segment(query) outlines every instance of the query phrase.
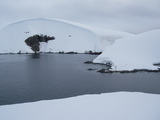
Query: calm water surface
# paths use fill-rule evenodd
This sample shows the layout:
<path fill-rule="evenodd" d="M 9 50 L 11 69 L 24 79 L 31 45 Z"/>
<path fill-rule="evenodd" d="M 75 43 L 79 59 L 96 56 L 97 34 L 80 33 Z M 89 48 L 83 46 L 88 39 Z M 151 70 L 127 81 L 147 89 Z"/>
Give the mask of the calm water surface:
<path fill-rule="evenodd" d="M 87 94 L 98 94 L 103 93 L 123 91 L 136 92 L 142 92 L 147 93 L 160 94 L 160 73 L 149 73 L 145 72 L 133 73 L 127 73 L 123 74 L 119 73 L 108 73 L 110 74 L 97 73 L 96 71 L 105 67 L 101 65 L 84 64 L 85 61 L 89 61 L 93 60 L 96 56 L 95 55 L 77 54 L 45 54 L 37 55 L 25 54 L 21 55 L 15 54 L 13 55 L 0 55 L 0 105 L 12 104 L 19 103 L 30 102 L 42 100 L 56 99 L 69 97 Z M 88 71 L 87 68 L 93 68 L 98 70 Z"/>

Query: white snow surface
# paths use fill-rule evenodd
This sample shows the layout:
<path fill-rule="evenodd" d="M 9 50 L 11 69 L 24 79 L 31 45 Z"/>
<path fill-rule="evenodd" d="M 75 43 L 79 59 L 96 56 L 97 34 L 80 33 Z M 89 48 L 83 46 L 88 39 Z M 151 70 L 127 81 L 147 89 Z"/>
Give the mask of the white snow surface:
<path fill-rule="evenodd" d="M 56 20 L 52 20 L 44 19 L 38 18 L 40 19 L 32 19 L 19 22 L 11 24 L 7 26 L 0 30 L 0 43 L 1 41 L 0 48 L 0 53 L 18 53 L 20 50 L 23 54 L 24 53 L 28 52 L 30 53 L 34 52 L 29 48 L 24 41 L 29 37 L 36 34 L 42 34 L 50 36 L 55 36 L 56 39 L 47 43 L 42 43 L 39 49 L 43 52 L 57 52 L 61 51 L 68 52 L 72 51 L 80 53 L 84 53 L 86 51 L 92 51 L 97 52 L 101 51 L 99 45 L 100 45 L 95 34 L 89 30 L 67 23 Z"/>
<path fill-rule="evenodd" d="M 113 45 L 106 47 L 107 48 L 103 51 L 104 52 L 92 61 L 95 63 L 102 63 L 107 64 L 105 63 L 110 62 L 113 64 L 112 69 L 113 70 L 124 70 L 143 69 L 150 69 L 154 70 L 159 68 L 158 67 L 153 65 L 155 63 L 160 63 L 160 55 L 159 53 L 160 49 L 159 44 L 160 46 L 160 29 L 156 29 L 158 30 L 155 30 L 147 32 L 137 35 L 124 38 L 117 40 Z"/>
<path fill-rule="evenodd" d="M 11 105 L 0 106 L 0 120 L 160 120 L 160 113 L 159 115 L 160 107 L 160 95 L 149 94 L 136 92 L 135 93 L 127 92 L 118 92 L 116 93 L 107 93 L 99 95 L 87 95 L 69 98 L 57 100 L 39 101 L 40 102 L 27 103 Z"/>
<path fill-rule="evenodd" d="M 57 19 L 60 21 L 75 25 L 89 30 L 95 33 L 97 37 L 97 38 L 100 42 L 100 46 L 103 51 L 106 47 L 107 46 L 114 44 L 115 41 L 121 38 L 124 38 L 130 36 L 131 36 L 135 35 L 127 32 L 114 30 L 108 29 L 99 28 L 93 27 L 79 23 L 69 21 L 65 20 Z"/>

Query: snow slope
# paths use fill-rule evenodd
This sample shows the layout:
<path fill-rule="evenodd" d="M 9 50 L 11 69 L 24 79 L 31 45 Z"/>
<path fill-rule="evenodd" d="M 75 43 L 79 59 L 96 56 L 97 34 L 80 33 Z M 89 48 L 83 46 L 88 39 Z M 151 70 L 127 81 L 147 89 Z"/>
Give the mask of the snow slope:
<path fill-rule="evenodd" d="M 103 51 L 107 46 L 114 44 L 117 40 L 118 40 L 122 38 L 129 37 L 130 36 L 134 36 L 134 34 L 129 33 L 120 31 L 112 30 L 105 29 L 95 28 L 87 28 L 92 31 L 96 34 L 99 41 L 100 41 L 100 45 Z"/>
<path fill-rule="evenodd" d="M 97 37 L 100 42 L 101 49 L 103 50 L 107 47 L 105 46 L 108 46 L 114 43 L 117 39 L 124 38 L 129 36 L 133 36 L 134 34 L 129 33 L 121 31 L 113 30 L 98 28 L 89 26 L 82 24 L 69 21 L 57 19 L 60 21 L 75 25 L 81 27 L 82 27 L 89 30 L 94 32 L 95 33 Z"/>
<path fill-rule="evenodd" d="M 160 118 L 160 113 L 159 115 L 160 107 L 160 95 L 147 94 L 143 93 L 118 92 L 116 93 L 107 93 L 99 95 L 88 95 L 70 98 L 57 100 L 42 101 L 38 102 L 19 104 L 12 105 L 0 106 L 0 120 L 159 120 Z"/>
<path fill-rule="evenodd" d="M 0 43 L 1 41 L 0 48 L 0 53 L 8 53 L 13 52 L 11 53 L 16 53 L 20 51 L 24 52 L 32 52 L 32 50 L 24 43 L 25 39 L 35 34 L 42 34 L 51 36 L 55 36 L 56 39 L 53 41 L 49 41 L 49 43 L 48 44 L 42 43 L 40 49 L 44 52 L 49 52 L 49 51 L 53 52 L 57 52 L 61 51 L 68 52 L 72 51 L 76 52 L 83 53 L 90 50 L 99 52 L 100 48 L 98 46 L 99 44 L 96 35 L 92 32 L 86 29 L 67 23 L 55 20 L 41 19 L 30 19 L 32 20 L 27 20 L 15 23 L 7 26 L 0 30 Z"/>
<path fill-rule="evenodd" d="M 155 30 L 147 32 L 137 35 L 120 39 L 119 40 L 114 43 L 116 44 L 106 47 L 106 48 L 101 55 L 100 55 L 95 59 L 92 61 L 95 63 L 103 63 L 112 62 L 113 64 L 112 69 L 115 70 L 123 70 L 142 69 L 157 69 L 157 67 L 152 65 L 154 64 L 152 63 L 160 63 L 160 55 L 159 53 L 160 49 L 159 44 L 160 46 L 160 29 L 156 29 L 158 30 Z"/>

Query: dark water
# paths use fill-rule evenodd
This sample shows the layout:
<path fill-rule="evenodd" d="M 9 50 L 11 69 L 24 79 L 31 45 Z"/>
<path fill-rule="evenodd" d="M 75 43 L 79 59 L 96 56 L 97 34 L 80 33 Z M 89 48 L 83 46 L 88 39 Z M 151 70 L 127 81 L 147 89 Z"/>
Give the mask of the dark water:
<path fill-rule="evenodd" d="M 145 72 L 133 73 L 125 73 L 127 74 L 115 73 L 109 74 L 97 73 L 95 69 L 95 71 L 89 71 L 86 69 L 91 68 L 100 69 L 105 66 L 98 65 L 84 64 L 83 62 L 92 60 L 97 56 L 93 55 L 77 54 L 72 55 L 66 54 L 42 54 L 39 56 L 28 54 L 24 55 L 20 55 L 0 55 L 0 105 L 13 104 L 17 103 L 30 102 L 41 100 L 56 99 L 70 97 L 79 95 L 90 94 L 95 94 L 113 92 L 121 91 L 140 92 L 151 93 L 156 94 L 160 94 L 160 73 L 149 73 Z"/>

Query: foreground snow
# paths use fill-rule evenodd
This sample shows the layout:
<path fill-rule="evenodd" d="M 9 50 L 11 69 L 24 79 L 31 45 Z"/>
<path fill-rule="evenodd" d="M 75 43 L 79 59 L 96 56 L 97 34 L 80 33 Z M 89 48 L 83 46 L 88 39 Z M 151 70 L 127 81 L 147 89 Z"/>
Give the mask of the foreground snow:
<path fill-rule="evenodd" d="M 33 52 L 25 43 L 24 41 L 29 37 L 36 34 L 42 34 L 50 36 L 55 36 L 56 39 L 53 41 L 49 41 L 48 45 L 47 43 L 41 44 L 40 50 L 44 52 L 57 52 L 61 51 L 68 52 L 74 51 L 75 52 L 83 53 L 86 51 L 92 51 L 97 52 L 101 51 L 99 47 L 99 44 L 96 36 L 92 31 L 67 23 L 55 20 L 41 19 L 30 19 L 32 20 L 27 20 L 15 23 L 12 24 L 7 26 L 0 30 L 0 43 L 1 41 L 0 48 L 0 53 L 17 53 L 20 51 L 24 53 L 29 52 Z"/>
<path fill-rule="evenodd" d="M 38 102 L 21 104 L 2 106 L 0 106 L 0 120 L 159 120 L 160 118 L 160 113 L 159 115 L 160 107 L 160 95 L 147 94 L 143 93 L 142 93 L 117 92 L 119 93 L 109 93 L 98 95 L 88 95 L 76 97 L 57 100 L 42 101 Z"/>
<path fill-rule="evenodd" d="M 159 67 L 152 65 L 155 63 L 160 63 L 160 55 L 159 53 L 160 49 L 159 44 L 160 46 L 160 29 L 158 29 L 156 30 L 150 31 L 148 32 L 133 36 L 124 38 L 119 40 L 114 43 L 116 44 L 106 47 L 106 48 L 101 55 L 100 55 L 95 59 L 92 61 L 95 63 L 102 63 L 107 64 L 105 63 L 110 62 L 113 64 L 112 69 L 115 70 L 123 70 L 142 69 L 156 69 Z"/>

